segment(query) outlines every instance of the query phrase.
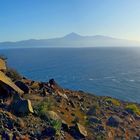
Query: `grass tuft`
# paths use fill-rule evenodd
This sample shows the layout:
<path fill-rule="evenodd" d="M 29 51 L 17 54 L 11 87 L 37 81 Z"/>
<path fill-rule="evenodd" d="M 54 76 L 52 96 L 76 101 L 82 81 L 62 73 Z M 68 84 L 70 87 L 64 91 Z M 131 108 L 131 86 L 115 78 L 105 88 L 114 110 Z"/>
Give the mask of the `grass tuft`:
<path fill-rule="evenodd" d="M 134 114 L 140 115 L 140 109 L 136 106 L 138 105 L 132 104 L 128 104 L 130 105 L 127 105 L 125 109 L 129 112 L 133 113 Z"/>

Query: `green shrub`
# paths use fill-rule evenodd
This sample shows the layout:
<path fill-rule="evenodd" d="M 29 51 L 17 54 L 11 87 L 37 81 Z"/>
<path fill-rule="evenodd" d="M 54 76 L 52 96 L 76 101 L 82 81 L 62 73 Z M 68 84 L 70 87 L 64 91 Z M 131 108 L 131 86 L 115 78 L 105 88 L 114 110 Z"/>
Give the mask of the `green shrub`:
<path fill-rule="evenodd" d="M 109 103 L 111 103 L 116 106 L 120 106 L 120 102 L 118 100 L 111 98 L 106 98 L 105 101 Z"/>
<path fill-rule="evenodd" d="M 126 110 L 134 114 L 140 115 L 140 109 L 136 106 L 138 105 L 132 104 L 130 104 L 126 106 Z"/>
<path fill-rule="evenodd" d="M 22 77 L 16 70 L 12 68 L 8 68 L 6 74 L 6 75 L 12 79 L 14 81 L 23 79 L 22 78 Z"/>
<path fill-rule="evenodd" d="M 60 134 L 62 123 L 60 120 L 50 120 L 50 122 L 51 126 L 55 129 L 56 133 L 56 135 L 60 135 Z"/>
<path fill-rule="evenodd" d="M 51 100 L 47 99 L 46 99 L 40 103 L 39 104 L 35 106 L 34 110 L 36 110 L 37 114 L 38 115 L 42 117 L 46 115 L 47 111 L 51 110 L 52 102 Z"/>

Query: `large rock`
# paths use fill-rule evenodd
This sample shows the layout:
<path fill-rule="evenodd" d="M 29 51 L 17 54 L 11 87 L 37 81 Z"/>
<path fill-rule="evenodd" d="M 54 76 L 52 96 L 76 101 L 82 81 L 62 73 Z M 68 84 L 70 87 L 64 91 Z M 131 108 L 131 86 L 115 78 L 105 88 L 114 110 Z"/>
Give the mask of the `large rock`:
<path fill-rule="evenodd" d="M 14 139 L 14 135 L 12 133 L 4 131 L 0 137 L 0 140 L 13 140 Z"/>
<path fill-rule="evenodd" d="M 56 130 L 52 127 L 47 127 L 49 128 L 44 128 L 46 129 L 42 131 L 42 135 L 45 136 L 51 137 L 55 136 L 56 132 Z"/>
<path fill-rule="evenodd" d="M 120 123 L 121 124 L 123 122 L 121 118 L 115 115 L 110 117 L 109 118 L 107 124 L 110 126 L 114 127 L 118 127 Z"/>
<path fill-rule="evenodd" d="M 24 93 L 21 89 L 14 84 L 10 78 L 6 76 L 3 72 L 0 71 L 0 86 L 4 87 L 7 91 L 11 91 L 12 90 L 20 94 L 21 95 Z"/>
<path fill-rule="evenodd" d="M 74 126 L 71 126 L 69 130 L 69 132 L 74 138 L 74 139 L 78 140 L 83 139 L 87 136 L 87 132 L 85 128 L 85 127 L 78 123 Z"/>
<path fill-rule="evenodd" d="M 29 88 L 26 84 L 21 81 L 16 81 L 15 84 L 23 91 L 25 92 L 23 93 L 29 93 Z"/>
<path fill-rule="evenodd" d="M 32 107 L 31 102 L 30 100 L 22 100 L 24 99 L 20 100 L 22 99 L 18 100 L 12 104 L 12 108 L 14 113 L 21 115 L 30 114 L 28 113 L 33 113 L 34 112 Z"/>
<path fill-rule="evenodd" d="M 76 124 L 76 128 L 79 132 L 79 133 L 85 137 L 87 136 L 87 132 L 85 128 L 85 127 L 78 123 Z"/>
<path fill-rule="evenodd" d="M 87 112 L 86 114 L 90 116 L 92 116 L 96 115 L 96 111 L 97 113 L 96 109 L 97 110 L 95 106 L 92 106 Z"/>

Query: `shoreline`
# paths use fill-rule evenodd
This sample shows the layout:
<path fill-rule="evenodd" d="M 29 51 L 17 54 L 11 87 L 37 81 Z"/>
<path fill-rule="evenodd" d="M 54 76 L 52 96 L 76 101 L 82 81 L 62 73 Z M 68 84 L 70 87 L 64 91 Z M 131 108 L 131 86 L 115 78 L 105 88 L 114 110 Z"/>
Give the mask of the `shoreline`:
<path fill-rule="evenodd" d="M 88 140 L 92 140 L 94 139 L 101 140 L 128 139 L 133 139 L 140 138 L 140 105 L 135 103 L 122 101 L 117 99 L 106 96 L 99 96 L 88 93 L 81 91 L 74 91 L 69 89 L 65 89 L 60 86 L 54 79 L 51 79 L 47 82 L 43 82 L 33 81 L 26 78 L 22 76 L 15 70 L 7 67 L 3 60 L 1 61 L 0 70 L 1 74 L 0 75 L 0 120 L 1 118 L 0 127 L 0 138 L 9 138 L 11 137 L 15 139 L 40 139 L 44 140 L 46 139 L 50 140 L 51 139 L 72 140 L 76 139 L 81 140 L 83 139 Z"/>

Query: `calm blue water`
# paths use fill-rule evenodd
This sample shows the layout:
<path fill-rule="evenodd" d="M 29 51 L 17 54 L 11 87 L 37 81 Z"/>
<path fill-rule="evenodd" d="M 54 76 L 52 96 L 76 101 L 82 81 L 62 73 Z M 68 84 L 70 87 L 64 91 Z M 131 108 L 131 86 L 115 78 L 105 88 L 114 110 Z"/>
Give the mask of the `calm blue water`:
<path fill-rule="evenodd" d="M 102 95 L 115 97 L 124 100 L 136 102 L 140 102 L 140 48 L 83 48 L 69 49 L 43 48 L 39 49 L 35 48 L 36 49 L 12 49 L 0 50 L 0 54 L 5 54 L 8 58 L 8 64 L 12 67 L 16 69 L 21 73 L 27 77 L 36 80 L 44 81 L 48 81 L 48 79 L 53 78 L 63 87 L 72 89 L 77 90 L 81 90 L 93 93 L 97 95 Z"/>

